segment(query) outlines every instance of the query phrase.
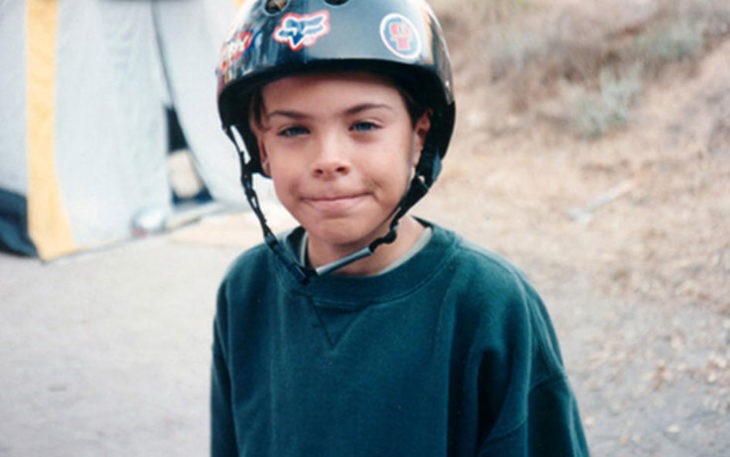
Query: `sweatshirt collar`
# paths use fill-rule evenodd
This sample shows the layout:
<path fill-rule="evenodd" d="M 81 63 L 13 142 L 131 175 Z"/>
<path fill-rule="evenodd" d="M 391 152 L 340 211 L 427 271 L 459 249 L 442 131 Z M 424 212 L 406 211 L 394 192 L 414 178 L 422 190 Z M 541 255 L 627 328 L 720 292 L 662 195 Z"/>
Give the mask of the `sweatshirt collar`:
<path fill-rule="evenodd" d="M 433 233 L 428 243 L 413 256 L 397 267 L 383 274 L 372 276 L 351 276 L 335 274 L 313 278 L 309 284 L 301 285 L 277 262 L 277 280 L 280 286 L 298 294 L 308 296 L 319 302 L 330 302 L 339 306 L 350 308 L 356 308 L 397 299 L 408 294 L 427 283 L 449 257 L 457 240 L 454 234 L 430 222 L 420 221 L 425 225 L 432 228 Z M 299 253 L 295 249 L 301 245 L 304 230 L 300 227 L 284 235 L 284 245 L 295 255 Z"/>

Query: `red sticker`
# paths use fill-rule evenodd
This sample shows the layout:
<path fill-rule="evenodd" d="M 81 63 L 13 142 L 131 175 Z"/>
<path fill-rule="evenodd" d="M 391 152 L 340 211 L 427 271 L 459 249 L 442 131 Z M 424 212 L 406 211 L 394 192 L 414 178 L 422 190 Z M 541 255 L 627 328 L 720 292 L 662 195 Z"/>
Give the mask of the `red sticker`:
<path fill-rule="evenodd" d="M 394 13 L 385 16 L 381 22 L 380 29 L 381 39 L 388 49 L 395 55 L 404 59 L 412 60 L 417 58 L 421 52 L 421 42 L 420 37 L 416 28 L 410 20 L 401 14 Z"/>

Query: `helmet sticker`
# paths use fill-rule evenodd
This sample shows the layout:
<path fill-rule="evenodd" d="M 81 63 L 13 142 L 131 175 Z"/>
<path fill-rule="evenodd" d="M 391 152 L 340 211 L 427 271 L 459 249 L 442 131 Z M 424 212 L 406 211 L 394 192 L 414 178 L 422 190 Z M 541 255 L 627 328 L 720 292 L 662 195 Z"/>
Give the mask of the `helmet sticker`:
<path fill-rule="evenodd" d="M 258 31 L 255 35 L 249 30 L 244 30 L 237 33 L 224 44 L 221 53 L 221 63 L 222 67 L 229 65 L 250 52 L 253 47 L 254 42 L 262 32 Z"/>
<path fill-rule="evenodd" d="M 298 51 L 305 46 L 310 46 L 314 45 L 318 38 L 328 34 L 330 32 L 329 11 L 323 10 L 312 14 L 302 15 L 291 13 L 286 14 L 282 19 L 279 25 L 275 30 L 273 36 L 274 40 L 281 43 L 287 43 L 292 51 Z"/>
<path fill-rule="evenodd" d="M 381 38 L 386 46 L 392 53 L 401 58 L 410 60 L 415 59 L 420 55 L 421 49 L 421 41 L 416 28 L 410 20 L 401 14 L 393 13 L 383 17 L 380 26 L 380 30 Z"/>
<path fill-rule="evenodd" d="M 228 70 L 235 65 L 239 60 L 250 52 L 260 42 L 261 31 L 253 32 L 249 30 L 242 30 L 234 34 L 229 40 L 225 42 L 221 51 L 220 62 L 217 73 L 223 84 L 227 83 L 233 76 Z"/>

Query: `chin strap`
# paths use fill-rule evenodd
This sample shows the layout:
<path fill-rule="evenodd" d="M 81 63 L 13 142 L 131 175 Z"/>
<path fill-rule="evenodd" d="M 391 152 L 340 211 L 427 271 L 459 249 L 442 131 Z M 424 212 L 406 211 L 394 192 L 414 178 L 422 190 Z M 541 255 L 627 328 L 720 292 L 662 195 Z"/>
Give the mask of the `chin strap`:
<path fill-rule="evenodd" d="M 239 158 L 241 169 L 241 175 L 240 179 L 247 201 L 258 219 L 263 232 L 265 242 L 279 260 L 298 282 L 305 285 L 314 277 L 327 275 L 365 257 L 373 255 L 376 248 L 383 244 L 389 244 L 394 242 L 397 236 L 397 229 L 400 220 L 412 206 L 426 194 L 438 176 L 441 170 L 441 161 L 438 152 L 430 148 L 425 148 L 422 152 L 409 188 L 393 212 L 394 216 L 390 224 L 388 233 L 382 237 L 376 239 L 367 246 L 340 259 L 317 268 L 301 265 L 289 251 L 284 248 L 276 236 L 269 227 L 260 205 L 258 197 L 253 186 L 253 178 L 251 170 L 251 158 L 247 160 L 246 156 L 235 137 L 230 127 L 226 127 L 224 131 L 235 146 Z"/>

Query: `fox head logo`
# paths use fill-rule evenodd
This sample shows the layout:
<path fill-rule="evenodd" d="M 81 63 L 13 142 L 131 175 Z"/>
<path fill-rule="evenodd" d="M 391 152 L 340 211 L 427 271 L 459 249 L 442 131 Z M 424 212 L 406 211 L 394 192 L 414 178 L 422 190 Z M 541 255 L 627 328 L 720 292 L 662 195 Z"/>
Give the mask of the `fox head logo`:
<path fill-rule="evenodd" d="M 287 43 L 292 51 L 298 51 L 305 46 L 310 46 L 314 45 L 317 39 L 329 33 L 330 29 L 329 16 L 329 12 L 325 10 L 307 15 L 300 15 L 292 13 L 286 14 L 282 19 L 279 25 L 275 30 L 273 36 L 276 42 Z"/>

